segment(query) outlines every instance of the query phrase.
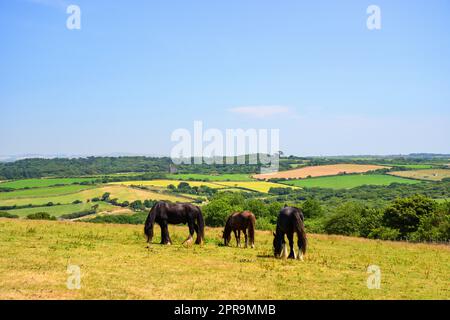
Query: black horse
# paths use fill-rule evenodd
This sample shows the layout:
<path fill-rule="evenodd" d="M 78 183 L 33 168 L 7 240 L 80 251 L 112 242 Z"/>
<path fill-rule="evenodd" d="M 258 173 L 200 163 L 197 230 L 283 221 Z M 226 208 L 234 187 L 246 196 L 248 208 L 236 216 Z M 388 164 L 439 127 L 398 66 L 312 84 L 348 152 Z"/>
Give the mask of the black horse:
<path fill-rule="evenodd" d="M 287 254 L 287 249 L 284 237 L 286 233 L 290 247 L 290 252 L 288 258 L 296 259 L 294 248 L 294 233 L 296 233 L 298 238 L 298 246 L 299 250 L 298 255 L 298 259 L 303 260 L 303 256 L 306 252 L 307 240 L 306 233 L 304 227 L 304 217 L 302 211 L 295 207 L 285 206 L 279 213 L 277 221 L 276 232 L 273 233 L 274 237 L 273 244 L 275 257 L 281 258 L 286 258 Z"/>
<path fill-rule="evenodd" d="M 168 224 L 182 224 L 187 223 L 189 228 L 189 237 L 182 243 L 192 243 L 194 232 L 198 235 L 194 244 L 201 244 L 204 239 L 204 220 L 200 208 L 191 204 L 187 203 L 172 204 L 162 201 L 158 201 L 151 209 L 145 223 L 144 232 L 147 237 L 147 241 L 150 245 L 153 237 L 153 227 L 155 222 L 159 224 L 161 229 L 161 244 L 165 244 L 169 245 L 172 244 L 168 230 Z"/>

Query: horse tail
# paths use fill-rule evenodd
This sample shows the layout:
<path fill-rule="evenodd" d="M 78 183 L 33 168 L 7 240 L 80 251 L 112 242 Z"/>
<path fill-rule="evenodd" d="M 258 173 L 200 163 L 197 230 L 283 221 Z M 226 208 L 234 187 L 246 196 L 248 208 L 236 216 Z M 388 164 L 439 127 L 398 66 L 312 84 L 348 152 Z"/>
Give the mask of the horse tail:
<path fill-rule="evenodd" d="M 249 230 L 249 236 L 252 248 L 254 247 L 255 237 L 256 219 L 255 215 L 253 214 L 250 215 L 249 227 L 248 232 Z"/>
<path fill-rule="evenodd" d="M 196 221 L 197 219 L 198 230 L 197 239 L 196 243 L 201 244 L 204 240 L 204 229 L 205 225 L 203 216 L 201 210 L 198 206 L 196 206 L 197 212 Z"/>
<path fill-rule="evenodd" d="M 151 242 L 151 241 L 153 237 L 153 229 L 156 217 L 157 211 L 159 211 L 160 203 L 161 202 L 157 202 L 157 203 L 153 205 L 146 219 L 144 228 L 144 232 L 147 237 L 147 242 Z"/>
<path fill-rule="evenodd" d="M 302 214 L 300 210 L 296 211 L 294 215 L 296 220 L 296 231 L 297 233 L 299 246 L 303 254 L 307 253 L 306 252 L 307 244 L 307 239 L 306 232 L 304 227 L 304 223 L 301 217 L 302 217 Z"/>

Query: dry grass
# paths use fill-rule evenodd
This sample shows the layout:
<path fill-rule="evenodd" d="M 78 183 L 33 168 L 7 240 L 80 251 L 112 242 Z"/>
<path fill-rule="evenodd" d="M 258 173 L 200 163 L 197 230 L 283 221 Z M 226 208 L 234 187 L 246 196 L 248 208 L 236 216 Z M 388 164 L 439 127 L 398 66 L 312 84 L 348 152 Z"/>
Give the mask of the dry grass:
<path fill-rule="evenodd" d="M 448 246 L 386 242 L 336 236 L 310 235 L 308 253 L 304 262 L 276 260 L 271 255 L 271 232 L 256 232 L 256 249 L 246 249 L 219 246 L 221 229 L 206 229 L 207 243 L 203 246 L 184 247 L 180 244 L 187 234 L 187 227 L 170 227 L 172 238 L 175 244 L 171 246 L 152 245 L 150 249 L 146 248 L 142 233 L 142 226 L 89 224 L 85 223 L 53 222 L 0 219 L 0 299 L 342 299 L 449 299 L 450 250 Z M 69 290 L 66 286 L 67 276 L 66 271 L 69 264 L 79 265 L 82 273 L 81 290 Z M 382 274 L 381 290 L 369 290 L 366 285 L 367 267 L 372 264 L 380 266 Z"/>
<path fill-rule="evenodd" d="M 423 170 L 400 171 L 392 172 L 388 173 L 395 176 L 397 176 L 407 178 L 422 180 L 437 181 L 439 181 L 445 178 L 450 178 L 450 169 L 425 169 Z"/>
<path fill-rule="evenodd" d="M 266 180 L 273 178 L 278 178 L 295 179 L 311 177 L 328 176 L 337 175 L 343 173 L 364 173 L 369 171 L 373 171 L 378 169 L 387 168 L 386 166 L 372 165 L 344 164 L 334 164 L 336 165 L 331 165 L 313 166 L 296 169 L 285 171 L 278 172 L 265 174 L 258 174 L 253 176 L 253 178 Z"/>

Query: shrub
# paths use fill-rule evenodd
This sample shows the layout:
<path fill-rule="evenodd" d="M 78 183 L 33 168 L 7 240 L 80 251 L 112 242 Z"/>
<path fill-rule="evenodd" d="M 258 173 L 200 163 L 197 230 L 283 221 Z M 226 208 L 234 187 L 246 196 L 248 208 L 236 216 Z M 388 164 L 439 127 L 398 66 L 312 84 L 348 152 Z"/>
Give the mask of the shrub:
<path fill-rule="evenodd" d="M 360 204 L 354 203 L 345 203 L 337 208 L 335 213 L 330 216 L 325 222 L 324 229 L 326 233 L 331 234 L 335 234 L 353 236 L 358 236 L 360 232 L 361 220 L 361 213 L 363 208 Z"/>
<path fill-rule="evenodd" d="M 7 212 L 0 212 L 0 218 L 11 218 L 11 219 L 15 218 L 19 218 L 19 216 L 18 215 L 14 215 Z"/>
<path fill-rule="evenodd" d="M 272 222 L 270 218 L 266 217 L 261 217 L 263 218 L 258 218 L 256 221 L 256 229 L 261 230 L 275 230 L 275 226 Z"/>
<path fill-rule="evenodd" d="M 398 240 L 400 236 L 400 231 L 398 230 L 383 226 L 374 229 L 369 233 L 368 238 L 374 239 L 389 240 Z"/>
<path fill-rule="evenodd" d="M 409 233 L 417 231 L 421 217 L 429 215 L 436 210 L 437 205 L 436 202 L 429 198 L 422 195 L 417 195 L 407 198 L 396 199 L 384 212 L 383 221 L 386 226 L 400 231 L 401 236 L 405 236 Z"/>
<path fill-rule="evenodd" d="M 79 212 L 72 213 L 63 215 L 60 216 L 61 219 L 65 219 L 69 220 L 83 217 L 89 215 L 95 214 L 96 212 L 95 208 L 90 210 L 87 210 Z"/>
<path fill-rule="evenodd" d="M 27 215 L 27 219 L 34 220 L 56 220 L 56 217 L 52 216 L 49 214 L 45 212 L 40 212 L 36 213 Z"/>
<path fill-rule="evenodd" d="M 76 200 L 71 203 L 73 204 L 79 204 L 84 203 L 80 200 Z"/>

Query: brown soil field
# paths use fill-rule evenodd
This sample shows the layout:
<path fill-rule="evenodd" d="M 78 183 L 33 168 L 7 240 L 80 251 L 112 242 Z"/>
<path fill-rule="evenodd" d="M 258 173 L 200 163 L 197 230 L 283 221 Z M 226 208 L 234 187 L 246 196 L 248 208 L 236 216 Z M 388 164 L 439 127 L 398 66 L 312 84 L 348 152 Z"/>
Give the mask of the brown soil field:
<path fill-rule="evenodd" d="M 268 180 L 266 179 L 278 178 L 295 179 L 311 177 L 328 176 L 337 175 L 343 173 L 363 173 L 379 169 L 389 168 L 385 166 L 373 165 L 344 164 L 343 164 L 337 164 L 333 165 L 313 166 L 297 169 L 265 174 L 256 174 L 252 178 Z"/>
<path fill-rule="evenodd" d="M 396 176 L 407 178 L 422 180 L 439 181 L 445 178 L 450 178 L 450 169 L 423 169 L 423 170 L 401 171 L 390 172 L 389 174 Z"/>

